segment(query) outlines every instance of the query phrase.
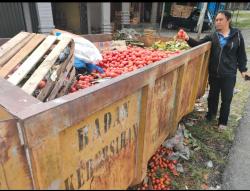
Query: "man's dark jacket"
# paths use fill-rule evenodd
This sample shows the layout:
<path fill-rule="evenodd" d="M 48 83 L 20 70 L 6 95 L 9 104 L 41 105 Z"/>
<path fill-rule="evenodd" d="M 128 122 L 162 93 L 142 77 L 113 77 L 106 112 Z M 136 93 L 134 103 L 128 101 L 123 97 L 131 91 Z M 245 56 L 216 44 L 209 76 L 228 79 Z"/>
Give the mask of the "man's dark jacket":
<path fill-rule="evenodd" d="M 206 42 L 211 41 L 212 44 L 211 49 L 210 59 L 209 66 L 209 74 L 210 76 L 219 77 L 227 77 L 236 76 L 237 71 L 237 67 L 241 73 L 247 71 L 247 58 L 245 48 L 244 40 L 240 30 L 239 30 L 235 28 L 230 28 L 230 36 L 227 42 L 223 48 L 222 48 L 220 44 L 218 35 L 216 32 L 212 33 L 211 34 L 206 36 L 202 39 L 198 41 L 194 40 L 195 39 L 190 38 L 187 42 L 191 47 L 199 45 Z"/>

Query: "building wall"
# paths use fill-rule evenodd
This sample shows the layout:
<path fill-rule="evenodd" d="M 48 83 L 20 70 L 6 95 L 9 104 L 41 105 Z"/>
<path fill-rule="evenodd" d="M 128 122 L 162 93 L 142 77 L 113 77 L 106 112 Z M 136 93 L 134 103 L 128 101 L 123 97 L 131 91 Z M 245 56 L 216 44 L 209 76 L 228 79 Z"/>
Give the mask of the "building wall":
<path fill-rule="evenodd" d="M 10 3 L 6 2 L 8 3 L 0 3 L 0 38 L 11 38 L 17 34 L 21 31 L 26 31 L 25 19 L 24 17 L 22 3 L 17 2 L 15 3 Z"/>
<path fill-rule="evenodd" d="M 54 8 L 54 13 L 52 13 L 57 15 L 54 15 L 55 25 L 56 25 L 55 27 L 61 28 L 78 34 L 81 32 L 80 18 L 80 3 L 76 2 L 78 3 L 55 3 L 53 4 Z"/>
<path fill-rule="evenodd" d="M 91 3 L 93 2 L 89 3 L 90 11 L 90 20 L 91 26 L 90 26 L 92 30 L 90 31 L 99 30 L 100 30 L 101 22 L 101 3 Z"/>

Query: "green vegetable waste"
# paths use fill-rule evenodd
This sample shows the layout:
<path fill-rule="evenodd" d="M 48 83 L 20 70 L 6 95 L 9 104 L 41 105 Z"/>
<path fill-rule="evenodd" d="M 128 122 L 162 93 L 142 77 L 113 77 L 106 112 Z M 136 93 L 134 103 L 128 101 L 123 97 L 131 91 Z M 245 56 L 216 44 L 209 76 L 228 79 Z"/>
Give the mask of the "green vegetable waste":
<path fill-rule="evenodd" d="M 151 47 L 154 49 L 168 51 L 174 52 L 180 50 L 185 50 L 190 49 L 190 47 L 187 43 L 186 41 L 178 40 L 174 40 L 165 42 L 161 41 L 158 41 L 154 43 Z"/>

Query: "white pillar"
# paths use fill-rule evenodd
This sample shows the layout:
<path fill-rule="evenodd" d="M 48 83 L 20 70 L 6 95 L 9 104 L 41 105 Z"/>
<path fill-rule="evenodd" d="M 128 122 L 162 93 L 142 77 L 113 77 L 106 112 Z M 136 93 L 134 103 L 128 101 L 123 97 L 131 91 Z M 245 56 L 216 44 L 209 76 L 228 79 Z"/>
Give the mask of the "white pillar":
<path fill-rule="evenodd" d="M 110 21 L 111 13 L 110 15 L 111 9 L 111 7 L 110 2 L 104 2 L 106 3 L 101 3 L 101 29 L 102 33 L 111 33 L 112 31 L 111 23 Z M 97 12 L 96 14 L 98 14 Z"/>
<path fill-rule="evenodd" d="M 156 2 L 152 2 L 151 17 L 151 22 L 152 24 L 156 23 L 157 17 L 157 13 L 158 3 Z"/>
<path fill-rule="evenodd" d="M 121 20 L 122 27 L 124 27 L 124 25 L 126 25 L 130 24 L 130 2 L 126 2 L 125 4 L 123 1 L 122 5 Z"/>
<path fill-rule="evenodd" d="M 39 24 L 38 27 L 38 31 L 41 33 L 50 33 L 50 31 L 56 26 L 54 26 L 52 10 L 51 3 L 47 3 L 48 2 L 44 3 L 36 3 L 38 19 Z"/>

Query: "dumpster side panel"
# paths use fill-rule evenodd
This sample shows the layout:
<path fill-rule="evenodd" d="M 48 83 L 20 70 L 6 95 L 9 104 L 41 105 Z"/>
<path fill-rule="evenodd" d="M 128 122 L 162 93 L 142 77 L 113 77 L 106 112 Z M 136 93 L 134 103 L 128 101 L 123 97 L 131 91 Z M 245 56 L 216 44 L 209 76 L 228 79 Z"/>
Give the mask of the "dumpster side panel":
<path fill-rule="evenodd" d="M 173 118 L 173 122 L 172 127 L 169 134 L 171 135 L 169 136 L 173 136 L 177 128 L 177 126 L 180 120 L 179 117 L 179 111 L 182 106 L 181 104 L 181 100 L 182 96 L 185 77 L 186 69 L 187 71 L 187 66 L 188 62 L 186 61 L 185 61 L 182 66 L 181 66 L 177 69 L 178 77 L 175 92 L 175 105 L 173 111 L 174 115 Z"/>
<path fill-rule="evenodd" d="M 208 81 L 208 66 L 210 55 L 210 50 L 205 53 L 204 61 L 202 65 L 201 75 L 200 77 L 198 94 L 198 98 L 204 95 L 207 85 Z"/>
<path fill-rule="evenodd" d="M 190 81 L 195 81 L 199 73 L 194 73 L 195 68 L 190 61 L 209 50 L 210 44 L 192 49 L 174 58 L 164 60 L 110 80 L 84 90 L 59 98 L 47 103 L 40 103 L 31 99 L 17 106 L 23 109 L 19 112 L 13 109 L 16 103 L 11 104 L 10 99 L 3 107 L 14 110 L 17 116 L 22 122 L 22 128 L 25 140 L 26 156 L 31 159 L 30 169 L 32 169 L 34 188 L 55 189 L 97 189 L 122 188 L 126 189 L 129 185 L 138 183 L 139 178 L 141 181 L 146 173 L 148 160 L 164 138 L 172 131 L 179 120 L 179 111 L 188 112 L 181 107 L 190 107 L 182 104 L 186 86 L 192 84 Z M 157 137 L 150 133 L 160 132 L 159 141 L 151 141 Z M 5 94 L 0 94 L 0 98 L 6 98 Z M 189 78 L 186 73 L 194 77 Z"/>
<path fill-rule="evenodd" d="M 147 103 L 143 110 L 147 110 L 144 125 L 145 130 L 138 134 L 144 134 L 143 143 L 144 148 L 139 147 L 139 151 L 143 153 L 138 158 L 142 157 L 141 161 L 141 166 L 138 166 L 138 172 L 133 184 L 136 184 L 142 181 L 146 174 L 148 160 L 169 135 L 173 135 L 181 118 L 193 109 L 199 87 L 199 82 L 202 75 L 202 65 L 204 65 L 204 60 L 206 59 L 205 54 L 207 55 L 208 50 L 203 50 L 195 53 L 193 52 L 179 62 L 178 63 L 178 67 L 166 73 L 164 67 L 161 68 L 161 75 L 156 75 L 154 83 L 152 81 L 147 91 Z M 140 126 L 140 131 L 144 129 Z M 151 77 L 154 76 L 152 72 Z M 205 86 L 205 83 L 201 84 Z M 166 63 L 165 67 L 167 67 Z"/>
<path fill-rule="evenodd" d="M 32 167 L 35 177 L 36 188 L 51 189 L 106 189 L 110 188 L 117 189 L 125 189 L 130 185 L 134 178 L 136 169 L 136 154 L 140 113 L 141 91 L 137 91 L 129 96 L 122 99 L 108 106 L 88 117 L 83 119 L 81 122 L 75 125 L 50 135 L 44 140 L 29 148 L 32 160 Z M 49 127 L 50 121 L 37 121 L 29 125 L 35 128 L 41 123 L 46 123 Z M 67 112 L 61 120 L 68 118 Z"/>
<path fill-rule="evenodd" d="M 194 81 L 192 83 L 192 88 L 190 100 L 188 110 L 186 114 L 185 115 L 193 111 L 195 104 L 198 92 L 199 84 L 199 83 L 201 79 L 201 73 L 202 65 L 204 64 L 204 60 L 205 54 L 203 54 L 195 58 L 194 58 L 192 62 L 193 68 L 192 68 L 193 70 L 191 74 L 195 75 L 194 77 Z"/>
<path fill-rule="evenodd" d="M 190 108 L 193 107 L 195 100 L 192 94 L 196 95 L 197 86 L 196 88 L 195 85 L 197 84 L 195 83 L 199 81 L 199 75 L 201 62 L 199 62 L 199 57 L 196 57 L 189 61 L 187 65 L 184 66 L 187 67 L 185 72 L 184 74 L 183 89 L 181 95 L 180 105 L 181 105 L 180 109 L 178 113 L 179 117 L 178 118 L 179 120 L 188 113 L 190 112 Z"/>
<path fill-rule="evenodd" d="M 176 89 L 178 74 L 178 68 L 160 77 L 143 89 L 142 110 L 142 114 L 140 126 L 139 131 L 139 135 L 143 138 L 139 138 L 138 155 L 138 161 L 137 169 L 137 173 L 135 178 L 133 182 L 133 185 L 138 183 L 142 181 L 146 174 L 148 161 L 157 149 L 167 137 L 171 131 L 174 120 L 174 112 L 176 93 L 175 89 Z M 164 66 L 167 67 L 167 65 Z"/>
<path fill-rule="evenodd" d="M 2 121 L 0 123 L 0 146 L 1 144 L 0 151 L 1 166 L 0 169 L 0 189 L 32 189 L 32 183 L 29 169 L 25 154 L 24 147 L 21 145 L 18 133 L 17 126 L 17 122 L 14 118 L 10 120 Z"/>
<path fill-rule="evenodd" d="M 150 158 L 160 145 L 161 145 L 168 135 L 172 127 L 173 121 L 173 115 L 175 99 L 175 92 L 177 81 L 177 70 L 173 70 L 175 71 L 170 72 L 167 74 L 157 79 L 156 79 L 153 91 L 153 96 L 151 108 L 151 115 L 150 117 L 151 119 L 149 123 L 150 125 L 148 130 L 147 131 L 150 144 L 146 147 L 148 147 L 147 152 L 144 153 L 148 155 L 149 156 L 145 158 Z"/>

